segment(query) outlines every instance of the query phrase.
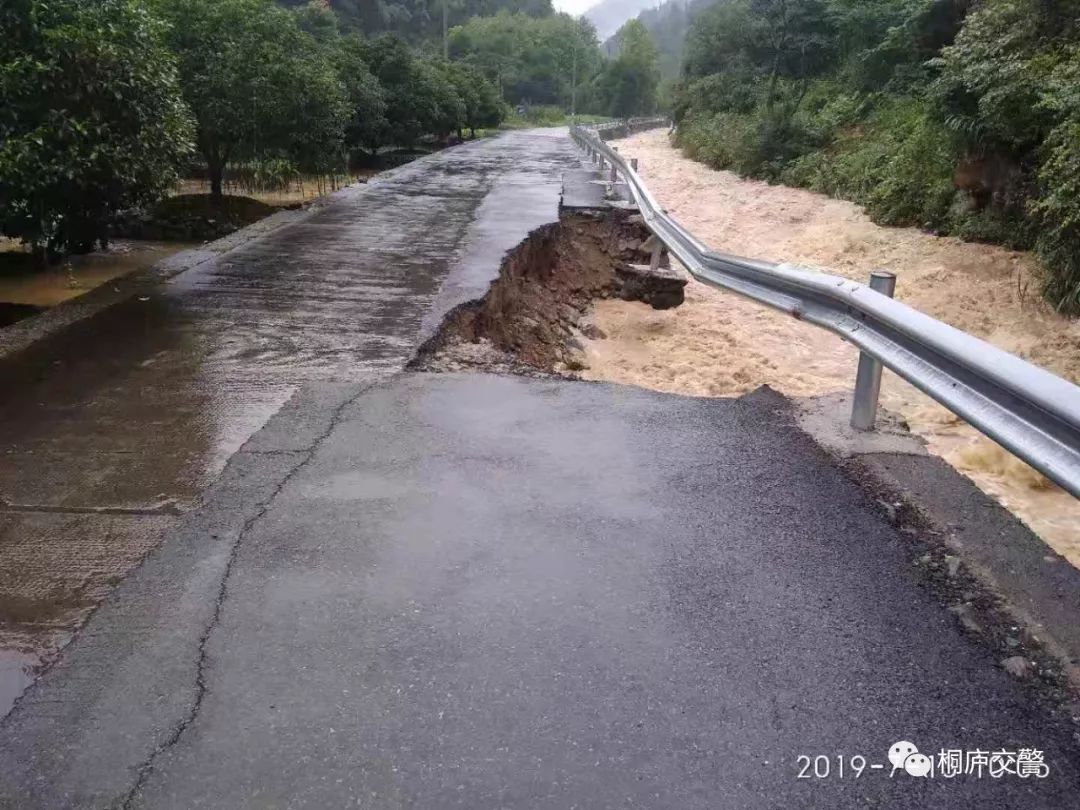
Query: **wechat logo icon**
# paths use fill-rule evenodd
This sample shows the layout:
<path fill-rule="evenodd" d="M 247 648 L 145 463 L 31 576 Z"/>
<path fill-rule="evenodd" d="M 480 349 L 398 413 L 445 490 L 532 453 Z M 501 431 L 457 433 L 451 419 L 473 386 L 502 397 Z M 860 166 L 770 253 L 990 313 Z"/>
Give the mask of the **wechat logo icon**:
<path fill-rule="evenodd" d="M 893 744 L 889 749 L 888 758 L 893 767 L 889 778 L 894 776 L 897 770 L 902 770 L 909 775 L 915 777 L 926 777 L 932 769 L 932 762 L 930 758 L 918 752 L 917 746 L 910 742 L 902 741 Z"/>

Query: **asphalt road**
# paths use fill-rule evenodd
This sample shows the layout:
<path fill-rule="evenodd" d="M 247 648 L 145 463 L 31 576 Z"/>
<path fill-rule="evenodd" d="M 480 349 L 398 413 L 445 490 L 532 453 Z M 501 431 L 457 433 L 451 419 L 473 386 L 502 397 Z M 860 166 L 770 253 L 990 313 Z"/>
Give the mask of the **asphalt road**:
<path fill-rule="evenodd" d="M 563 169 L 579 164 L 569 141 L 557 131 L 512 133 L 447 150 L 338 193 L 328 203 L 280 228 L 245 239 L 227 253 L 206 251 L 207 259 L 165 284 L 155 285 L 0 364 L 0 714 L 5 714 L 43 654 L 64 641 L 99 601 L 172 527 L 176 513 L 192 508 L 238 449 L 306 385 L 370 381 L 399 370 L 448 308 L 483 293 L 503 254 L 536 227 L 556 219 Z"/>
<path fill-rule="evenodd" d="M 796 428 L 778 397 L 760 394 L 736 401 L 680 398 L 613 386 L 478 376 L 403 374 L 368 389 L 337 389 L 338 404 L 327 422 L 325 402 L 294 403 L 239 453 L 200 513 L 126 582 L 53 671 L 21 702 L 0 731 L 0 794 L 8 807 L 269 808 L 849 808 L 1064 808 L 1077 806 L 1077 749 L 1067 729 L 1042 715 L 1020 689 L 908 575 L 907 541 L 869 508 L 864 495 Z M 921 779 L 869 768 L 858 778 L 799 779 L 798 755 L 859 756 L 884 765 L 889 747 L 902 739 L 935 754 L 941 749 L 1042 749 L 1051 770 L 1047 779 Z"/>
<path fill-rule="evenodd" d="M 863 492 L 795 425 L 786 402 L 765 390 L 735 401 L 682 398 L 618 386 L 476 375 L 396 373 L 380 348 L 369 367 L 353 372 L 344 314 L 330 337 L 301 319 L 328 348 L 288 366 L 286 352 L 252 353 L 297 386 L 285 405 L 244 441 L 194 507 L 169 523 L 162 543 L 113 591 L 56 663 L 0 722 L 0 807 L 12 810 L 111 808 L 258 810 L 308 808 L 639 808 L 685 810 L 792 808 L 1068 808 L 1080 806 L 1080 750 L 1068 725 L 1043 711 L 913 578 L 909 539 L 884 521 Z M 497 245 L 515 232 L 490 220 L 507 207 L 490 196 L 480 198 L 439 290 L 431 283 L 415 308 L 402 304 L 415 343 L 441 310 L 483 283 Z M 890 771 L 888 749 L 903 739 L 923 751 L 1041 749 L 1050 772 L 1046 778 L 920 778 Z M 831 758 L 829 777 L 800 779 L 800 755 Z M 214 310 L 210 288 L 194 278 L 177 293 Z M 245 369 L 243 342 L 204 336 Z M 358 236 L 339 262 L 377 249 Z M 257 324 L 238 324 L 244 339 L 264 347 Z M 279 255 L 267 247 L 247 279 Z M 853 756 L 866 758 L 862 776 L 853 777 Z M 521 151 L 498 164 L 513 174 Z"/>

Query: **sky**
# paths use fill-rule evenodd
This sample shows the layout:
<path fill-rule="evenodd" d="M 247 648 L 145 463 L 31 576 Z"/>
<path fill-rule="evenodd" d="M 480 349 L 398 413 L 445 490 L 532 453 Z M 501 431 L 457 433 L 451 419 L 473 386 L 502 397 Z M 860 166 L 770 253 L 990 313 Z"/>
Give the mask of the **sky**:
<path fill-rule="evenodd" d="M 575 15 L 579 15 L 595 4 L 597 0 L 554 0 L 554 5 L 558 11 L 564 11 Z"/>

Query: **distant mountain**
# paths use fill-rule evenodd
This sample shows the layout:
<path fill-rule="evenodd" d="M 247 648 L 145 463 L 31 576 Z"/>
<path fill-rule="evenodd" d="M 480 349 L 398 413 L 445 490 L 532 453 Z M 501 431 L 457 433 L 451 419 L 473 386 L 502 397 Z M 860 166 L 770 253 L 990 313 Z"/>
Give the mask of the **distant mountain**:
<path fill-rule="evenodd" d="M 615 34 L 623 24 L 637 16 L 641 12 L 659 5 L 660 0 L 602 0 L 598 4 L 590 8 L 583 16 L 595 26 L 600 41 L 603 42 Z"/>
<path fill-rule="evenodd" d="M 667 79 L 676 78 L 680 73 L 686 36 L 692 22 L 699 13 L 714 4 L 718 0 L 667 0 L 662 3 L 649 8 L 638 14 L 638 18 L 649 31 L 660 53 L 660 65 L 662 76 Z M 614 38 L 609 38 L 604 44 L 605 52 L 611 55 L 617 52 L 617 44 Z"/>

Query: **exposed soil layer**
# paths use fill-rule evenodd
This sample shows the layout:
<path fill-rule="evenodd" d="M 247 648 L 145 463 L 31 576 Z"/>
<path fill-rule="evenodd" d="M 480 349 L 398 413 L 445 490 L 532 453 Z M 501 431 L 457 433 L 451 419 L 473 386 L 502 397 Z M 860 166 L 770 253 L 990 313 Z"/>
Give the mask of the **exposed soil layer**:
<path fill-rule="evenodd" d="M 499 276 L 483 299 L 458 308 L 448 316 L 437 334 L 422 349 L 410 367 L 430 371 L 452 371 L 472 369 L 501 372 L 571 376 L 582 367 L 582 337 L 603 337 L 584 317 L 595 300 L 611 298 L 655 299 L 652 305 L 666 308 L 675 304 L 667 290 L 662 296 L 641 279 L 649 273 L 640 266 L 649 264 L 649 233 L 638 215 L 615 209 L 605 212 L 564 213 L 560 220 L 537 230 L 505 257 Z M 656 284 L 670 284 L 670 269 L 655 275 Z M 677 281 L 680 302 L 682 281 Z M 635 265 L 641 272 L 627 272 Z"/>

